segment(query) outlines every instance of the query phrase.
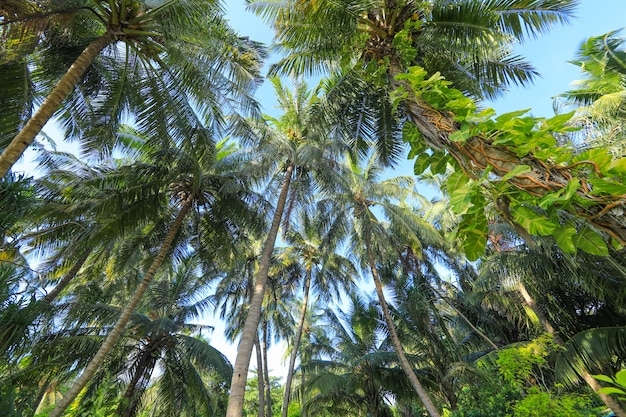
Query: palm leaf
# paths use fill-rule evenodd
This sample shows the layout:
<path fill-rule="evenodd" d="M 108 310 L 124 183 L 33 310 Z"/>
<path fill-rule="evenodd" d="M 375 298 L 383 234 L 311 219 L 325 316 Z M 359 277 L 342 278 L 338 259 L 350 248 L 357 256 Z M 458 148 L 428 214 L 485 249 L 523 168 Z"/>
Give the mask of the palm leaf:
<path fill-rule="evenodd" d="M 555 365 L 555 373 L 560 381 L 567 384 L 577 384 L 581 379 L 583 373 L 613 375 L 616 369 L 620 367 L 626 354 L 626 327 L 602 327 L 588 330 L 578 333 L 566 342 L 564 351 L 560 352 Z"/>

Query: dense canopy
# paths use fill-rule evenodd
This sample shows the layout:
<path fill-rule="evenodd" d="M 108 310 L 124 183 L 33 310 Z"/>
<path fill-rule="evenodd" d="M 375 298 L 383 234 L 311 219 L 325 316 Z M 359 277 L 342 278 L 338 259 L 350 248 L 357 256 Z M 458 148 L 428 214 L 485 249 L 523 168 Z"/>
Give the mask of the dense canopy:
<path fill-rule="evenodd" d="M 581 69 L 581 78 L 555 102 L 556 116 L 540 118 L 526 110 L 498 115 L 484 100 L 505 96 L 510 86 L 527 86 L 540 74 L 514 47 L 577 18 L 576 0 L 296 0 L 246 1 L 249 10 L 263 18 L 275 34 L 272 46 L 238 34 L 227 18 L 228 3 L 211 0 L 0 0 L 0 409 L 5 416 L 239 417 L 243 416 L 474 417 L 483 416 L 626 417 L 626 143 L 625 139 L 626 43 L 616 27 L 583 40 L 571 63 Z M 265 81 L 273 87 L 278 109 L 271 116 L 262 114 L 254 92 Z M 274 355 L 283 356 L 287 374 L 283 382 L 270 367 Z M 217 349 L 212 341 L 226 337 L 236 344 L 236 355 Z M 408 154 L 413 172 L 397 171 Z M 54 143 L 73 144 L 68 152 L 58 151 Z"/>

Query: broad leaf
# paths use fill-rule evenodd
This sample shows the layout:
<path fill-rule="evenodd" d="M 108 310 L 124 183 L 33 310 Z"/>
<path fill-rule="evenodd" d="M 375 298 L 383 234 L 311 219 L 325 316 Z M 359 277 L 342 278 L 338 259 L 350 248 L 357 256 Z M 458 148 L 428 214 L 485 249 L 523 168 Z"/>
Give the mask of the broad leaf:
<path fill-rule="evenodd" d="M 608 256 L 608 249 L 606 243 L 600 235 L 588 227 L 585 226 L 581 228 L 578 234 L 574 235 L 572 239 L 575 246 L 579 249 L 593 255 L 604 256 Z"/>
<path fill-rule="evenodd" d="M 625 391 L 621 389 L 613 387 L 603 387 L 596 392 L 609 395 L 613 394 L 626 395 Z"/>

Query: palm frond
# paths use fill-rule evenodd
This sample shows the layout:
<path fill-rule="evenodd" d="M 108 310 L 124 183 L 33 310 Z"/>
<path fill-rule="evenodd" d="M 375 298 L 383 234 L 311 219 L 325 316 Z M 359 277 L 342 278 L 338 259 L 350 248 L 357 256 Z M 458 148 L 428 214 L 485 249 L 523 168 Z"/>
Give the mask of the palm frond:
<path fill-rule="evenodd" d="M 578 383 L 584 373 L 613 375 L 616 369 L 620 367 L 626 354 L 626 327 L 601 327 L 580 332 L 568 340 L 565 344 L 565 349 L 559 353 L 555 367 L 555 373 L 560 381 L 570 385 Z"/>

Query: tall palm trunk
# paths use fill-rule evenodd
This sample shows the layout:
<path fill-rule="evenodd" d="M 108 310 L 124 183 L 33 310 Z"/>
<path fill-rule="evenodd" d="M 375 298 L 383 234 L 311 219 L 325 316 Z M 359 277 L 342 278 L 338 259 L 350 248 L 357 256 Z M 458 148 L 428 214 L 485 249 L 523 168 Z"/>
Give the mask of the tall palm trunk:
<path fill-rule="evenodd" d="M 258 330 L 261 316 L 261 307 L 267 282 L 271 258 L 285 206 L 293 172 L 295 166 L 291 163 L 287 168 L 270 229 L 264 246 L 255 280 L 254 288 L 241 339 L 239 344 L 235 361 L 226 415 L 228 417 L 241 417 L 243 412 L 244 396 L 248 370 L 255 336 Z"/>
<path fill-rule="evenodd" d="M 258 395 L 258 417 L 265 417 L 265 398 L 264 391 L 265 393 L 264 382 L 264 370 L 263 360 L 262 356 L 260 342 L 257 334 L 254 344 L 254 348 L 256 352 L 257 366 Z"/>
<path fill-rule="evenodd" d="M 157 271 L 164 261 L 173 243 L 175 238 L 183 223 L 185 217 L 192 206 L 194 197 L 191 193 L 181 206 L 180 210 L 163 241 L 159 250 L 150 267 L 140 283 L 112 329 L 99 349 L 80 376 L 51 413 L 50 412 L 49 417 L 60 417 L 64 411 L 88 383 L 104 361 L 106 356 L 113 347 L 121 335 L 125 327 L 144 293 L 154 277 Z"/>
<path fill-rule="evenodd" d="M 522 296 L 524 302 L 533 312 L 537 317 L 544 330 L 552 336 L 555 343 L 563 347 L 565 344 L 563 340 L 558 334 L 555 328 L 536 302 L 530 295 L 522 282 L 518 283 L 518 290 Z M 585 371 L 581 375 L 581 376 L 591 389 L 597 394 L 607 407 L 613 411 L 616 417 L 626 417 L 626 412 L 617 401 L 616 401 L 609 395 L 596 392 L 602 388 L 589 372 Z"/>
<path fill-rule="evenodd" d="M 65 275 L 57 284 L 54 288 L 43 297 L 42 301 L 46 304 L 51 304 L 52 302 L 73 279 L 75 277 L 86 261 L 90 253 L 89 251 L 86 251 Z"/>
<path fill-rule="evenodd" d="M 394 78 L 404 72 L 398 63 L 391 65 L 389 76 L 391 85 L 396 88 L 401 87 L 409 93 L 403 103 L 409 117 L 420 132 L 428 145 L 435 149 L 445 149 L 455 159 L 470 178 L 477 176 L 475 171 L 490 168 L 490 173 L 503 178 L 515 168 L 525 164 L 532 169 L 523 175 L 510 178 L 508 182 L 520 189 L 539 197 L 565 189 L 573 178 L 580 179 L 581 185 L 576 194 L 588 204 L 572 202 L 574 212 L 599 229 L 605 231 L 622 244 L 626 244 L 626 221 L 620 209 L 612 210 L 622 205 L 624 200 L 622 195 L 605 196 L 600 199 L 587 191 L 593 188 L 582 178 L 574 173 L 570 173 L 568 167 L 551 165 L 530 154 L 520 157 L 514 151 L 504 146 L 493 145 L 489 139 L 475 135 L 464 142 L 456 142 L 449 139 L 449 135 L 459 130 L 459 125 L 454 119 L 454 114 L 436 109 L 413 93 L 409 84 Z"/>
<path fill-rule="evenodd" d="M 371 248 L 370 238 L 366 236 L 366 254 L 374 282 L 379 301 L 394 349 L 398 357 L 399 363 L 425 408 L 431 417 L 442 417 L 432 401 L 428 393 L 424 388 L 417 377 L 405 355 L 394 324 L 387 305 L 383 291 L 382 284 L 380 280 Z"/>
<path fill-rule="evenodd" d="M 306 394 L 306 370 L 303 368 L 301 371 L 301 391 L 300 389 L 301 397 L 301 412 L 300 416 L 303 417 L 307 417 L 308 411 L 308 406 Z"/>
<path fill-rule="evenodd" d="M 149 344 L 141 354 L 140 358 L 136 361 L 136 365 L 131 379 L 116 411 L 115 415 L 122 417 L 135 417 L 140 403 L 140 398 L 150 378 L 157 361 L 157 357 L 154 353 L 153 345 Z"/>
<path fill-rule="evenodd" d="M 108 29 L 105 33 L 90 43 L 87 47 L 78 57 L 59 81 L 48 96 L 22 129 L 14 138 L 0 156 L 0 178 L 4 177 L 17 160 L 19 159 L 26 149 L 34 140 L 36 136 L 76 85 L 78 81 L 97 56 L 104 48 L 115 40 L 116 35 Z"/>
<path fill-rule="evenodd" d="M 263 320 L 262 328 L 262 335 L 263 339 L 261 343 L 261 348 L 263 359 L 263 373 L 265 393 L 265 402 L 266 412 L 265 412 L 268 417 L 272 417 L 271 385 L 269 376 L 268 351 L 269 341 L 268 328 L 268 324 L 267 320 Z"/>
<path fill-rule="evenodd" d="M 312 271 L 310 267 L 307 267 L 304 287 L 304 291 L 299 321 L 289 362 L 288 371 L 286 378 L 282 408 L 282 417 L 287 417 L 291 393 L 291 387 L 296 360 L 305 322 L 307 308 L 311 282 Z"/>

